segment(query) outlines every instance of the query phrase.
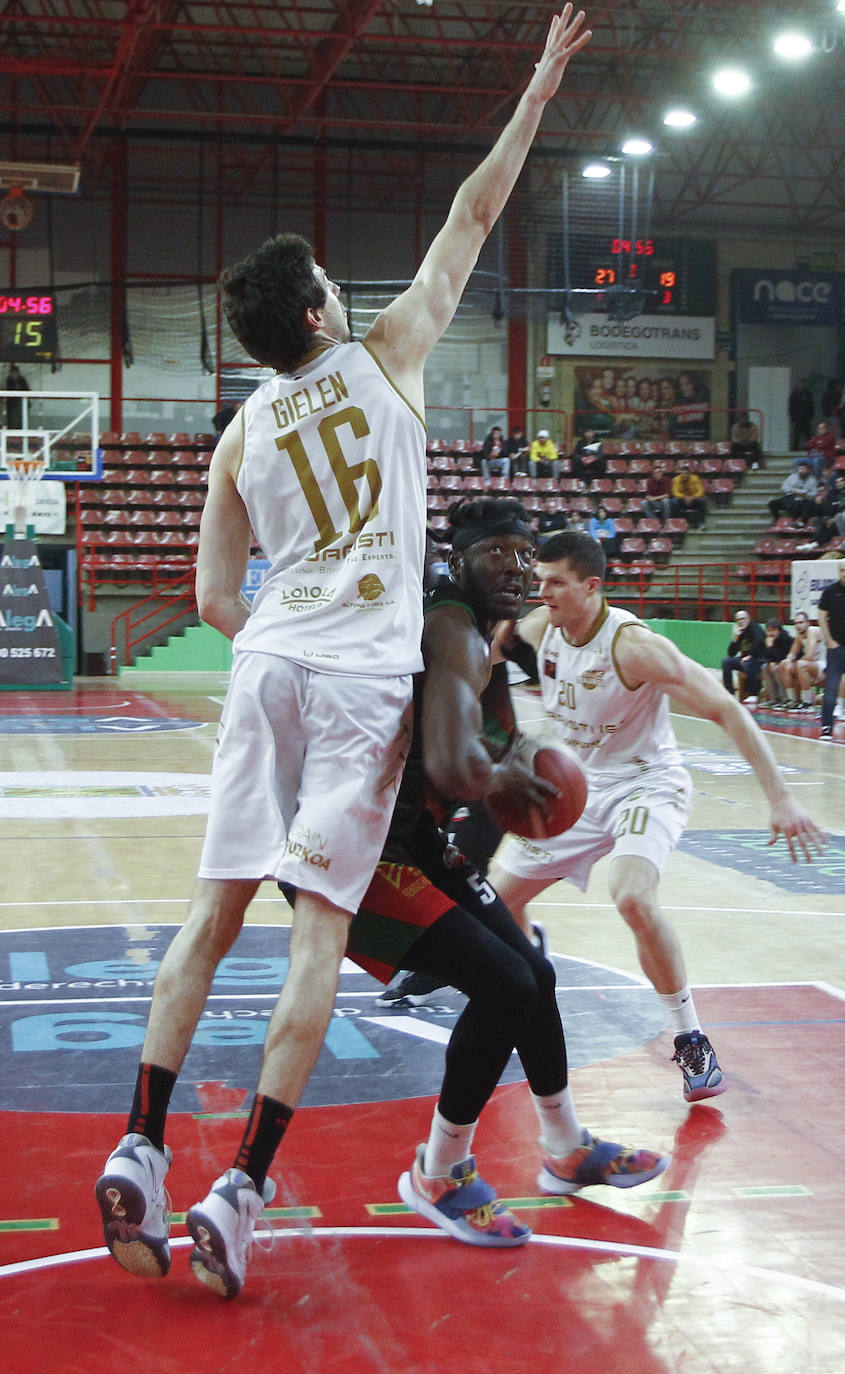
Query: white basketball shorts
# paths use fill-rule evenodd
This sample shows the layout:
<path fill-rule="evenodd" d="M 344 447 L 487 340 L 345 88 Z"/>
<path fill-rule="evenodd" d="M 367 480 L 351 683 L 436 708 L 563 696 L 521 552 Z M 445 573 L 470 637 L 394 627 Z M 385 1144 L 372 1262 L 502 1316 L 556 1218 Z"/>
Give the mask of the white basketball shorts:
<path fill-rule="evenodd" d="M 198 877 L 208 879 L 278 879 L 323 896 L 342 909 L 355 912 L 369 884 L 384 845 L 410 741 L 412 676 L 366 677 L 316 672 L 274 655 L 246 650 L 235 655 L 229 689 L 222 714 L 212 772 L 210 810 Z"/>
<path fill-rule="evenodd" d="M 565 877 L 581 890 L 586 891 L 592 866 L 605 855 L 639 857 L 649 860 L 660 873 L 679 840 L 690 814 L 692 785 L 687 769 L 677 766 L 598 787 L 591 778 L 587 804 L 583 815 L 571 829 L 559 836 L 539 841 L 507 835 L 496 853 L 496 863 L 515 876 L 534 879 L 546 878 L 548 883 Z"/>

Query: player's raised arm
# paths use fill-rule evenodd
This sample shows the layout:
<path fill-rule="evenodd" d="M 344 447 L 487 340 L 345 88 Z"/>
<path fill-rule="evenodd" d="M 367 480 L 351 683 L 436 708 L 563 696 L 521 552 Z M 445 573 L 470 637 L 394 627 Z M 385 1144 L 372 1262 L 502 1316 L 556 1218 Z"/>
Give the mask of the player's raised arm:
<path fill-rule="evenodd" d="M 451 321 L 484 242 L 508 200 L 525 161 L 546 104 L 556 94 L 570 58 L 588 43 L 592 31 L 584 27 L 585 12 L 574 13 L 570 2 L 552 20 L 543 53 L 513 115 L 488 155 L 459 187 L 445 224 L 431 245 L 410 287 L 381 314 L 366 339 L 395 380 L 408 389 L 408 376 L 419 370 L 432 348 Z"/>
<path fill-rule="evenodd" d="M 700 665 L 680 652 L 669 640 L 633 625 L 619 635 L 615 653 L 618 669 L 629 688 L 649 683 L 662 689 L 679 704 L 724 729 L 756 774 L 770 807 L 771 844 L 784 835 L 794 862 L 798 846 L 808 862 L 823 848 L 827 838 L 788 789 L 768 742 L 751 715 Z"/>

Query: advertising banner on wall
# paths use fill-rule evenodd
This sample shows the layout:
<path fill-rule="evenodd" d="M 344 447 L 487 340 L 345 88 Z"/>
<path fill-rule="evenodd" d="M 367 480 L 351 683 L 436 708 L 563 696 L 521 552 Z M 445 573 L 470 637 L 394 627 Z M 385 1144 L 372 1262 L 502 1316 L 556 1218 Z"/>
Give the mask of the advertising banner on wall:
<path fill-rule="evenodd" d="M 731 275 L 733 312 L 735 324 L 839 326 L 842 321 L 845 302 L 845 275 L 838 273 L 760 269 L 735 269 Z"/>
<path fill-rule="evenodd" d="M 30 522 L 37 534 L 64 534 L 66 530 L 66 485 L 64 481 L 56 480 L 43 480 L 35 484 L 34 506 Z M 9 510 L 9 500 L 10 484 L 8 480 L 0 480 L 0 532 L 14 520 L 14 512 Z"/>
<path fill-rule="evenodd" d="M 838 559 L 793 561 L 791 565 L 791 616 L 793 620 L 796 613 L 803 612 L 812 620 L 818 620 L 818 603 L 821 593 L 825 587 L 838 581 Z"/>
<path fill-rule="evenodd" d="M 625 321 L 614 320 L 607 313 L 586 313 L 576 317 L 574 323 L 564 326 L 559 315 L 549 315 L 547 329 L 547 353 L 558 356 L 655 358 L 713 360 L 715 356 L 715 318 L 708 316 L 690 316 L 640 315 Z"/>
<path fill-rule="evenodd" d="M 30 539 L 8 539 L 0 552 L 0 686 L 41 685 L 62 682 L 62 669 L 57 630 L 35 544 Z"/>
<path fill-rule="evenodd" d="M 663 438 L 676 439 L 706 439 L 710 437 L 710 374 L 708 370 L 620 366 L 593 366 L 575 366 L 575 432 L 581 435 L 589 427 L 599 436 L 641 439 Z"/>

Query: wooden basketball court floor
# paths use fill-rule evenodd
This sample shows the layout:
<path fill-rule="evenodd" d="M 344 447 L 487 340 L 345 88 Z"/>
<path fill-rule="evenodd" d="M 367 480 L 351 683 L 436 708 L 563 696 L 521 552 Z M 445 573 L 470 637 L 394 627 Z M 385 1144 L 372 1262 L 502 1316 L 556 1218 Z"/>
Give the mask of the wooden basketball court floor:
<path fill-rule="evenodd" d="M 560 883 L 535 908 L 550 930 L 581 1118 L 596 1134 L 673 1151 L 666 1174 L 632 1192 L 596 1189 L 570 1200 L 538 1197 L 536 1129 L 524 1082 L 515 1063 L 484 1115 L 475 1140 L 480 1168 L 534 1228 L 534 1241 L 519 1251 L 478 1251 L 443 1236 L 399 1204 L 395 1182 L 426 1133 L 457 998 L 452 992 L 411 1013 L 376 1007 L 377 984 L 344 965 L 334 1021 L 310 1087 L 272 1171 L 280 1188 L 269 1215 L 274 1244 L 254 1252 L 242 1297 L 223 1304 L 189 1276 L 183 1213 L 232 1159 L 259 1061 L 263 1024 L 284 971 L 288 908 L 269 883 L 262 886 L 239 943 L 221 971 L 176 1094 L 170 1122 L 173 1266 L 165 1281 L 141 1281 L 124 1274 L 104 1251 L 92 1185 L 124 1125 L 156 962 L 185 911 L 200 848 L 215 727 L 225 689 L 222 675 L 81 681 L 72 692 L 0 694 L 0 1003 L 4 1036 L 0 1098 L 0 1316 L 5 1370 L 50 1373 L 149 1367 L 166 1374 L 203 1368 L 295 1374 L 467 1373 L 692 1374 L 837 1374 L 845 1368 L 845 1212 L 841 1184 L 845 1115 L 839 1082 L 844 1027 L 845 739 L 822 746 L 815 726 L 780 721 L 770 738 L 793 786 L 832 839 L 815 865 L 791 865 L 782 847 L 770 850 L 761 794 L 727 739 L 706 723 L 675 717 L 696 790 L 692 822 L 662 881 L 663 902 L 681 934 L 698 1007 L 728 1077 L 729 1091 L 709 1104 L 686 1107 L 661 1010 L 637 966 L 629 933 L 609 903 L 603 862 L 585 896 Z M 522 692 L 520 718 L 528 731 L 540 716 L 535 698 Z"/>

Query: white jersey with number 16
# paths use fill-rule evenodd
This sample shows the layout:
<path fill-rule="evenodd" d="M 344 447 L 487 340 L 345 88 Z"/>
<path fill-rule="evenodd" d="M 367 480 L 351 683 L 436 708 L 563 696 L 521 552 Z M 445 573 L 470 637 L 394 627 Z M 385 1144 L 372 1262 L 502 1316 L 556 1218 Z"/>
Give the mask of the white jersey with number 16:
<path fill-rule="evenodd" d="M 278 375 L 258 389 L 243 406 L 244 455 L 237 482 L 257 540 L 272 565 L 247 622 L 234 641 L 236 647 L 276 654 L 321 671 L 375 676 L 408 674 L 421 669 L 421 589 L 425 542 L 426 465 L 424 424 L 362 343 L 346 343 L 325 349 L 292 374 Z"/>

